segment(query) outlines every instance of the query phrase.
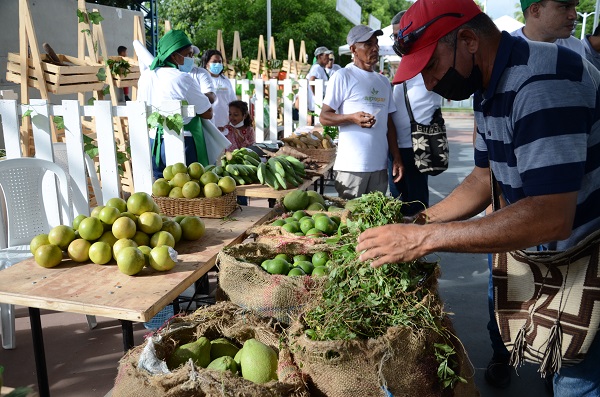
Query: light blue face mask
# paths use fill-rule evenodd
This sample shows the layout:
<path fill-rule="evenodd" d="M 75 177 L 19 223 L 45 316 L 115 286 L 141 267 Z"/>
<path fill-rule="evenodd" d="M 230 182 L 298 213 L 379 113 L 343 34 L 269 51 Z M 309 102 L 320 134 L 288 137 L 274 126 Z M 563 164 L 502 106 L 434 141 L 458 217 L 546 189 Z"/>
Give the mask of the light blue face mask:
<path fill-rule="evenodd" d="M 183 57 L 184 61 L 183 65 L 178 65 L 178 69 L 182 72 L 187 73 L 191 71 L 191 70 L 194 65 L 194 59 L 190 57 Z"/>
<path fill-rule="evenodd" d="M 213 74 L 217 75 L 221 73 L 223 69 L 223 64 L 221 63 L 211 63 L 209 66 L 209 71 Z"/>

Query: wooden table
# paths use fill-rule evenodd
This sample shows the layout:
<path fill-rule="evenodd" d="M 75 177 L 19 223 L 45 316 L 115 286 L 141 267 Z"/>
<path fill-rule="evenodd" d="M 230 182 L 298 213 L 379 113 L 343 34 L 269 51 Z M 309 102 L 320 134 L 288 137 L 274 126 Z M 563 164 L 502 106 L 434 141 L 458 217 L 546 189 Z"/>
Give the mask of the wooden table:
<path fill-rule="evenodd" d="M 79 264 L 67 259 L 55 268 L 48 269 L 37 265 L 33 259 L 22 261 L 0 272 L 0 302 L 25 306 L 29 307 L 38 381 L 39 392 L 42 397 L 49 395 L 49 390 L 40 316 L 40 309 L 45 309 L 102 316 L 119 319 L 122 323 L 125 351 L 133 346 L 133 334 L 132 321 L 146 322 L 177 297 L 213 267 L 217 254 L 223 247 L 244 241 L 248 228 L 263 223 L 271 218 L 272 209 L 257 207 L 244 207 L 229 215 L 228 220 L 204 218 L 206 233 L 199 241 L 181 242 L 176 247 L 178 254 L 178 264 L 169 272 L 159 272 L 146 268 L 138 275 L 130 276 L 120 273 L 115 263 L 100 265 L 89 263 Z"/>
<path fill-rule="evenodd" d="M 305 179 L 303 183 L 297 187 L 285 190 L 276 190 L 267 185 L 253 184 L 236 186 L 236 192 L 238 196 L 245 196 L 253 198 L 264 198 L 278 200 L 284 197 L 288 193 L 293 190 L 305 190 L 314 185 L 314 190 L 317 191 L 317 183 L 320 183 L 319 190 L 320 194 L 323 194 L 324 190 L 324 177 L 332 168 L 334 163 L 332 162 L 327 164 L 323 164 L 318 170 L 312 170 L 313 176 L 311 176 L 307 179 Z"/>

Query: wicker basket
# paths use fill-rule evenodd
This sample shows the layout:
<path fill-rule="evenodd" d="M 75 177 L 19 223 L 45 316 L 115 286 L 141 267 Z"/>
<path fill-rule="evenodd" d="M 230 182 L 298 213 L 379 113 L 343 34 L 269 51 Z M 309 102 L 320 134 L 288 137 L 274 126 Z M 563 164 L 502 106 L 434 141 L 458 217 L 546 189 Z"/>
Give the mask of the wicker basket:
<path fill-rule="evenodd" d="M 305 154 L 314 160 L 320 163 L 329 163 L 335 160 L 336 154 L 336 148 L 325 149 L 303 148 L 295 148 L 295 149 Z"/>
<path fill-rule="evenodd" d="M 237 197 L 235 191 L 219 197 L 209 198 L 196 198 L 192 199 L 163 197 L 152 196 L 154 200 L 160 208 L 161 212 L 168 216 L 187 215 L 191 215 L 209 218 L 222 218 L 232 213 L 237 207 Z"/>

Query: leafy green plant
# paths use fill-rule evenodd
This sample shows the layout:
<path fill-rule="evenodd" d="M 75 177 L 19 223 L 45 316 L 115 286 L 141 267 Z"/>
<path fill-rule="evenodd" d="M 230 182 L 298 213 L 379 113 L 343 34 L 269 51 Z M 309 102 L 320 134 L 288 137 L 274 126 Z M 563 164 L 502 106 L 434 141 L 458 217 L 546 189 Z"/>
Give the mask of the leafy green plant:
<path fill-rule="evenodd" d="M 394 223 L 401 223 L 403 218 L 401 211 L 402 202 L 377 192 L 364 195 L 359 198 L 352 200 L 351 215 L 346 222 L 347 229 L 338 231 L 338 236 L 327 241 L 336 245 L 336 249 L 332 251 L 329 277 L 322 291 L 322 298 L 304 314 L 305 334 L 313 340 L 344 340 L 377 338 L 385 334 L 390 327 L 403 326 L 415 330 L 430 329 L 449 343 L 440 343 L 436 348 L 435 357 L 439 364 L 438 375 L 443 387 L 453 387 L 458 381 L 465 382 L 452 368 L 457 366 L 454 357 L 456 353 L 450 343 L 453 336 L 442 324 L 444 316 L 443 308 L 436 299 L 431 299 L 435 291 L 429 289 L 432 279 L 437 276 L 437 262 L 427 262 L 422 260 L 393 264 L 386 264 L 378 268 L 371 268 L 368 263 L 362 263 L 356 250 L 356 244 L 359 233 L 369 228 Z"/>
<path fill-rule="evenodd" d="M 119 76 L 126 77 L 130 72 L 131 64 L 126 60 L 121 58 L 117 60 L 113 59 L 108 59 L 106 62 L 107 66 L 110 68 L 111 72 L 114 76 Z"/>
<path fill-rule="evenodd" d="M 230 60 L 229 64 L 233 67 L 235 71 L 237 76 L 241 78 L 245 78 L 250 70 L 250 61 L 248 57 L 245 57 L 241 58 L 237 58 Z"/>
<path fill-rule="evenodd" d="M 269 71 L 276 69 L 280 69 L 281 68 L 283 63 L 282 60 L 272 59 L 270 59 L 265 62 L 265 68 L 268 72 Z"/>

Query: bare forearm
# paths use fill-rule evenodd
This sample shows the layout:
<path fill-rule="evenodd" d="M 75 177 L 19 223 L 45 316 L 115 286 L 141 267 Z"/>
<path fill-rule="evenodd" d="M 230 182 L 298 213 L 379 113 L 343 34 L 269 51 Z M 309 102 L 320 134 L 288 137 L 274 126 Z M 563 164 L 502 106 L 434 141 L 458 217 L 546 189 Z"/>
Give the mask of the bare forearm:
<path fill-rule="evenodd" d="M 491 198 L 491 190 L 489 180 L 489 170 L 476 167 L 471 174 L 468 175 L 463 182 L 459 185 L 444 199 L 437 204 L 423 211 L 422 219 L 426 218 L 428 223 L 435 223 L 462 220 L 468 219 L 480 213 L 490 204 Z"/>

